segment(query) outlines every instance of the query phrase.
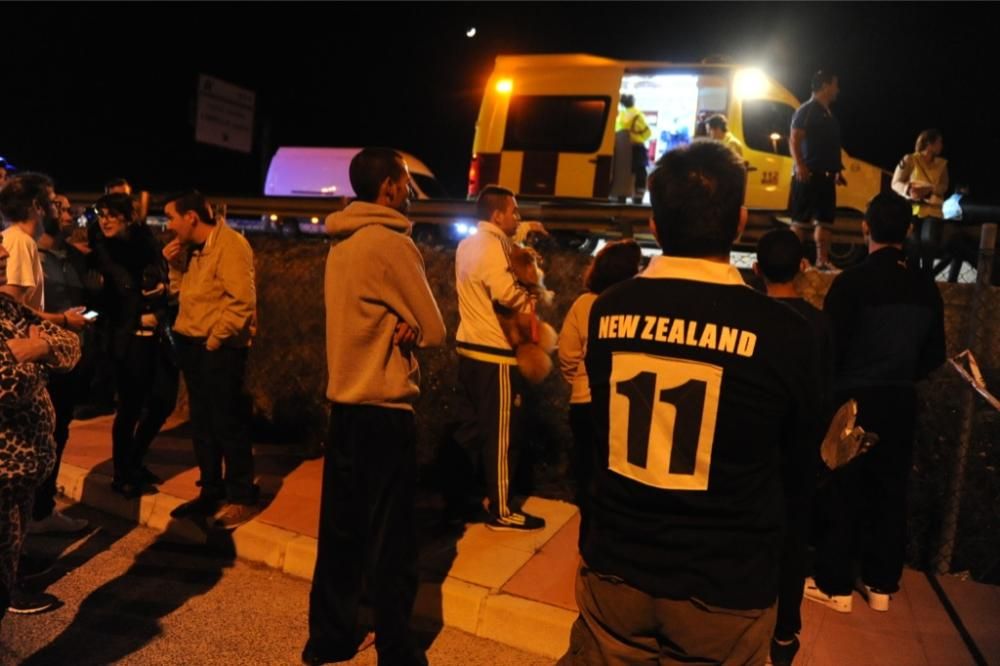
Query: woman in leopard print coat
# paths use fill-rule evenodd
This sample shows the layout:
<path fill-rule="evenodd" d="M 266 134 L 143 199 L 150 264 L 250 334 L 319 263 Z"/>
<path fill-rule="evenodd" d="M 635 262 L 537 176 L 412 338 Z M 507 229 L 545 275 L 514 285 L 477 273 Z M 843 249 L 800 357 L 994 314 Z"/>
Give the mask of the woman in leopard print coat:
<path fill-rule="evenodd" d="M 0 605 L 0 619 L 8 607 L 19 557 L 34 498 L 35 489 L 52 469 L 55 457 L 54 428 L 54 409 L 45 389 L 49 371 L 69 371 L 79 360 L 80 348 L 77 336 L 51 323 L 42 321 L 36 314 L 6 294 L 0 293 Z M 6 284 L 6 250 L 0 245 L 0 286 Z"/>

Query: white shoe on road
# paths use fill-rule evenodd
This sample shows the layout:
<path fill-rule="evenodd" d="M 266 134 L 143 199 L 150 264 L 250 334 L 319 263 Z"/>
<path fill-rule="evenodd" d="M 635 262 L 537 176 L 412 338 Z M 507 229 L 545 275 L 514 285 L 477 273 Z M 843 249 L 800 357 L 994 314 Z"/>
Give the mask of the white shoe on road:
<path fill-rule="evenodd" d="M 889 610 L 891 595 L 880 591 L 866 584 L 862 584 L 860 591 L 866 600 L 869 606 L 873 611 L 884 612 Z"/>
<path fill-rule="evenodd" d="M 805 598 L 826 606 L 837 612 L 844 613 L 848 613 L 852 612 L 852 595 L 830 595 L 819 589 L 813 577 L 808 577 L 805 579 L 804 594 Z"/>

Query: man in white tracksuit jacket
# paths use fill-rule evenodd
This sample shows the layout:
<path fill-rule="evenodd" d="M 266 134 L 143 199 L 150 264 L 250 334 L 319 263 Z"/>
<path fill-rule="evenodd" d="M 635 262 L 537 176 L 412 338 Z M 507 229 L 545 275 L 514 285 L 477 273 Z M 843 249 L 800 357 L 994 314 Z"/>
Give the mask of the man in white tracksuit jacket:
<path fill-rule="evenodd" d="M 476 435 L 482 448 L 490 516 L 486 527 L 496 530 L 534 530 L 544 528 L 544 519 L 511 509 L 509 496 L 511 472 L 515 467 L 525 400 L 525 381 L 516 367 L 515 354 L 501 328 L 496 315 L 495 307 L 524 312 L 532 306 L 534 297 L 514 279 L 509 256 L 520 217 L 513 191 L 490 185 L 484 189 L 477 200 L 478 231 L 461 242 L 456 253 L 456 282 L 460 320 L 455 342 L 459 359 L 459 380 L 472 409 Z"/>

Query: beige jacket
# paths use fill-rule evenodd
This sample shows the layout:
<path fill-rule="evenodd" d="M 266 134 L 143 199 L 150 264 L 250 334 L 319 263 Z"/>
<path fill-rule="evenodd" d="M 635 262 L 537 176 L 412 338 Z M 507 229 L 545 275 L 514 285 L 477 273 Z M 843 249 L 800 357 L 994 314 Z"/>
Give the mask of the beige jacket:
<path fill-rule="evenodd" d="M 243 236 L 220 221 L 212 231 L 202 249 L 192 251 L 185 269 L 170 268 L 171 293 L 179 293 L 180 309 L 173 329 L 184 336 L 218 340 L 223 346 L 238 347 L 249 347 L 256 332 L 257 325 L 254 259 L 251 247 Z"/>
<path fill-rule="evenodd" d="M 567 314 L 558 338 L 558 353 L 562 375 L 572 388 L 570 404 L 591 403 L 589 382 L 584 362 L 587 346 L 589 318 L 591 309 L 597 297 L 593 292 L 586 292 L 578 297 L 571 306 Z"/>
<path fill-rule="evenodd" d="M 417 333 L 417 347 L 434 347 L 444 344 L 446 332 L 441 315 L 426 278 L 423 259 L 409 235 L 411 223 L 404 215 L 387 207 L 356 200 L 342 211 L 328 215 L 325 230 L 335 238 L 328 255 L 324 281 L 324 295 L 326 310 L 326 345 L 328 368 L 327 398 L 334 403 L 377 406 L 412 410 L 412 404 L 419 395 L 419 365 L 416 356 L 393 342 L 397 324 L 405 323 Z"/>

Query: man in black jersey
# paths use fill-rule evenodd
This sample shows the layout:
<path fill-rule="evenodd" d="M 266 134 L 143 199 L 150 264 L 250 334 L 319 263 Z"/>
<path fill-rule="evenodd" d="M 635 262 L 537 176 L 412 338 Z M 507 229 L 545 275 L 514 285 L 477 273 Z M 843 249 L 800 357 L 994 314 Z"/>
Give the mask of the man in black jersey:
<path fill-rule="evenodd" d="M 786 462 L 793 478 L 804 480 L 809 451 L 803 446 L 814 427 L 816 374 L 807 323 L 791 309 L 747 287 L 729 260 L 730 248 L 745 224 L 745 166 L 726 146 L 713 142 L 699 142 L 663 155 L 649 181 L 655 234 L 663 251 L 642 274 L 606 290 L 594 304 L 590 320 L 586 368 L 591 381 L 595 434 L 600 462 L 592 488 L 592 524 L 584 539 L 576 592 L 580 611 L 563 664 L 662 662 L 764 663 L 773 629 L 785 508 L 781 468 Z M 800 498 L 803 489 L 790 486 L 787 495 Z"/>
<path fill-rule="evenodd" d="M 826 314 L 801 297 L 795 286 L 795 279 L 808 265 L 800 240 L 792 230 L 780 229 L 766 233 L 757 243 L 757 260 L 753 266 L 754 273 L 764 281 L 768 295 L 798 312 L 808 323 L 812 333 L 811 340 L 821 374 L 819 383 L 814 388 L 820 408 L 816 437 L 801 444 L 808 448 L 815 470 L 820 468 L 819 450 L 824 427 L 832 411 L 832 372 L 834 355 L 831 325 Z M 801 617 L 800 608 L 803 596 L 805 557 L 805 538 L 807 533 L 810 505 L 804 500 L 789 506 L 780 570 L 777 620 L 774 635 L 770 648 L 771 663 L 775 666 L 791 666 L 800 645 L 797 636 L 801 629 Z M 810 474 L 806 479 L 805 491 L 812 493 L 815 477 Z M 795 479 L 785 481 L 788 488 L 796 488 Z"/>

